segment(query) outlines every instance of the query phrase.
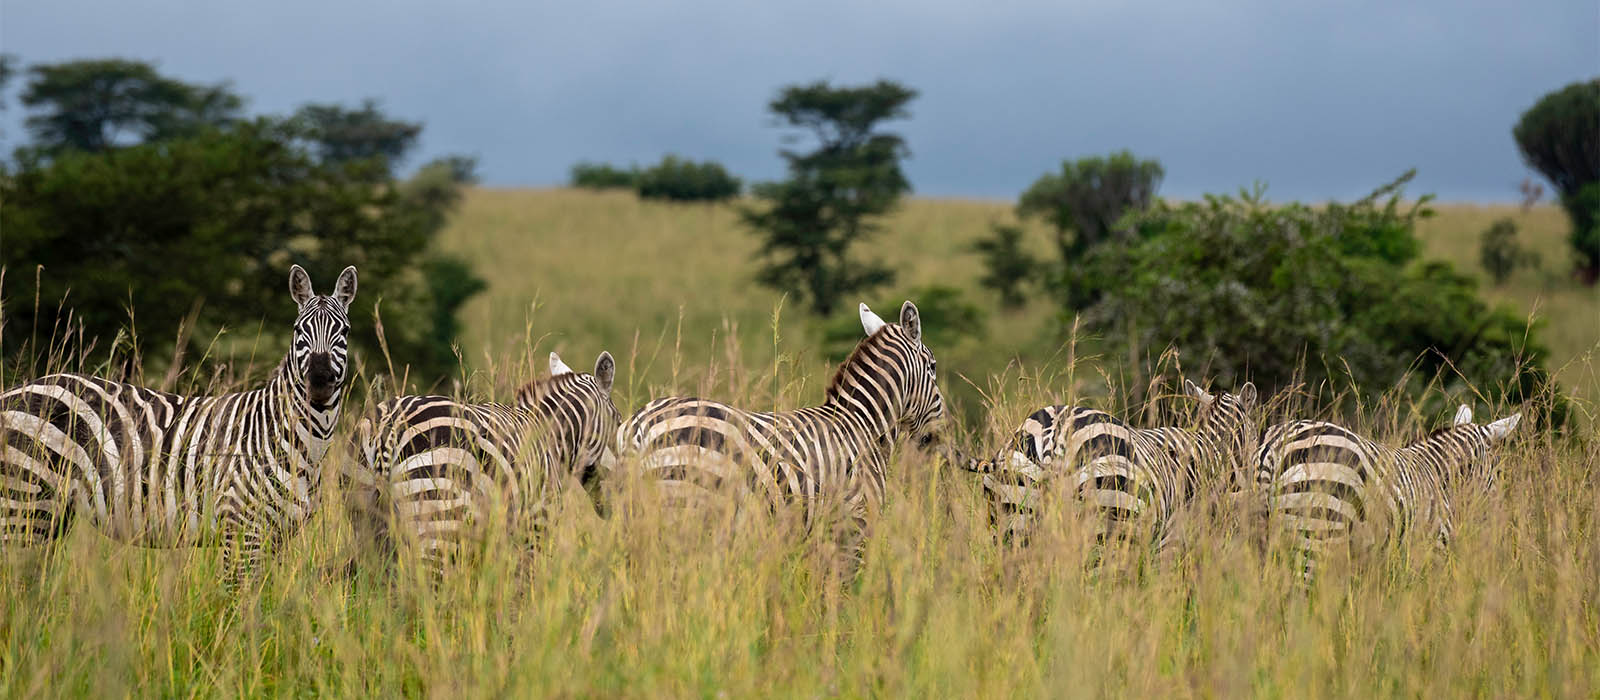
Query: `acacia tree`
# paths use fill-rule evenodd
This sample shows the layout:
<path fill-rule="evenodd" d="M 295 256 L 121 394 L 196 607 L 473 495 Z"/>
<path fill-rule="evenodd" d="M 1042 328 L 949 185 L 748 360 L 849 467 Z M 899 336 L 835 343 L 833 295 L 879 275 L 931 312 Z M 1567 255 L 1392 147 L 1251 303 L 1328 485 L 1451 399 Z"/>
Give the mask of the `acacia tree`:
<path fill-rule="evenodd" d="M 896 82 L 881 80 L 869 85 L 835 87 L 825 81 L 784 87 L 768 108 L 786 126 L 808 130 L 817 143 L 812 152 L 779 151 L 787 164 L 788 179 L 755 185 L 752 193 L 764 205 L 743 210 L 744 222 L 765 239 L 758 255 L 763 261 L 756 279 L 766 286 L 798 296 L 818 315 L 829 315 L 846 295 L 866 292 L 894 281 L 893 271 L 880 264 L 851 258 L 850 247 L 880 228 L 876 218 L 890 211 L 910 188 L 899 162 L 910 154 L 902 136 L 877 130 L 881 122 L 909 117 L 907 106 L 918 93 Z"/>
<path fill-rule="evenodd" d="M 1569 239 L 1577 255 L 1579 273 L 1587 283 L 1594 284 L 1600 277 L 1600 78 L 1574 83 L 1547 95 L 1525 112 L 1513 130 L 1513 135 L 1527 163 L 1546 177 L 1554 186 L 1574 228 Z"/>

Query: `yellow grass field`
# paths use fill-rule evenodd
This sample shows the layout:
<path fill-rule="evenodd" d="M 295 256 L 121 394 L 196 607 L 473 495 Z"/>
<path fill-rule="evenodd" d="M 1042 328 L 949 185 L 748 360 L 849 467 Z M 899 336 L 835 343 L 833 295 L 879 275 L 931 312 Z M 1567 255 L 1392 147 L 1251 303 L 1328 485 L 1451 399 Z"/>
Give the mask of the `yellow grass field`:
<path fill-rule="evenodd" d="M 1025 549 L 995 541 L 980 488 L 969 473 L 907 453 L 892 461 L 886 498 L 857 579 L 840 586 L 825 582 L 814 539 L 788 528 L 733 532 L 668 523 L 647 508 L 599 520 L 579 493 L 567 493 L 540 545 L 528 553 L 488 545 L 479 561 L 436 586 L 371 554 L 358 557 L 359 574 L 344 575 L 351 532 L 330 488 L 322 512 L 277 554 L 262 583 L 235 600 L 222 592 L 217 550 L 154 551 L 120 547 L 84 526 L 49 551 L 0 551 L 0 697 L 254 696 L 603 697 L 1600 697 L 1600 439 L 1526 428 L 1500 451 L 1498 487 L 1458 503 L 1458 537 L 1446 553 L 1410 539 L 1333 563 L 1310 591 L 1300 590 L 1281 544 L 1226 508 L 1201 508 L 1197 528 L 1174 558 L 1154 558 L 1138 547 L 1097 569 L 1077 510 L 1061 499 L 1043 507 L 1044 531 Z M 615 401 L 625 413 L 660 392 L 699 392 L 755 408 L 790 408 L 818 401 L 831 370 L 816 348 L 816 326 L 749 281 L 754 243 L 729 207 L 643 204 L 629 194 L 479 189 L 471 192 L 439 245 L 470 260 L 491 287 L 465 308 L 462 350 L 472 368 L 459 392 L 504 400 L 557 349 L 576 368 L 607 348 L 620 360 Z M 1060 341 L 1053 310 L 1043 303 L 990 318 L 987 336 L 935 349 L 947 394 L 984 419 L 963 426 L 969 440 L 992 446 L 1021 416 L 1048 401 L 1081 398 L 1118 409 L 1127 400 L 1121 378 L 1100 374 L 1110 363 Z M 1498 215 L 1514 216 L 1545 263 L 1487 294 L 1546 322 L 1555 363 L 1581 417 L 1594 416 L 1600 301 L 1564 277 L 1563 224 L 1556 210 L 1448 206 L 1422 229 L 1428 253 L 1476 271 L 1477 233 Z M 1011 213 L 1003 202 L 911 200 L 867 249 L 900 271 L 899 286 L 867 300 L 887 318 L 911 288 L 938 283 L 971 289 L 979 272 L 970 238 Z M 1365 416 L 1357 427 L 1385 440 L 1437 427 L 1444 416 Z M 346 433 L 367 396 L 347 402 Z M 1500 417 L 1505 407 L 1476 406 L 1480 419 Z M 328 468 L 352 457 L 336 446 Z"/>

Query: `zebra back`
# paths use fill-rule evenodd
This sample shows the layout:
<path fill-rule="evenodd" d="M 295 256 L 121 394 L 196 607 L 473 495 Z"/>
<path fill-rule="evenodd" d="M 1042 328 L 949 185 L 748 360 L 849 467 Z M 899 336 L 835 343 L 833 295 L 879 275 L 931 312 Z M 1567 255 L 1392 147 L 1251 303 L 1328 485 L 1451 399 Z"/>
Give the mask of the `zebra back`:
<path fill-rule="evenodd" d="M 936 360 L 922 341 L 921 321 L 914 303 L 903 304 L 899 324 L 886 323 L 863 304 L 859 308 L 866 336 L 828 382 L 823 405 L 791 411 L 751 412 L 721 402 L 685 397 L 655 398 L 621 426 L 618 439 L 629 465 L 655 486 L 670 507 L 687 507 L 730 502 L 741 494 L 758 496 L 771 510 L 796 501 L 805 507 L 810 520 L 819 501 L 841 504 L 860 534 L 883 497 L 890 450 L 900 441 L 908 440 L 924 451 L 935 448 L 942 436 L 945 406 L 937 385 Z"/>
<path fill-rule="evenodd" d="M 569 476 L 588 478 L 615 459 L 611 442 L 621 418 L 609 398 L 616 365 L 608 352 L 600 354 L 593 374 L 574 373 L 552 352 L 551 374 L 520 387 L 514 404 L 460 402 L 444 396 L 403 396 L 383 402 L 356 427 L 357 459 L 343 474 L 346 508 L 362 542 L 391 546 L 396 535 L 414 540 L 424 565 L 438 575 L 466 537 L 481 535 L 484 524 L 502 521 L 513 536 L 533 535 L 542 525 L 546 510 Z"/>
<path fill-rule="evenodd" d="M 1442 547 L 1453 538 L 1453 496 L 1463 482 L 1492 483 L 1494 471 L 1491 449 L 1514 431 L 1521 414 L 1483 425 L 1472 424 L 1470 408 L 1462 405 L 1453 424 L 1401 449 L 1386 447 L 1337 424 L 1318 421 L 1296 421 L 1273 426 L 1266 431 L 1254 460 L 1257 486 L 1262 490 L 1272 522 L 1292 535 L 1305 581 L 1313 579 L 1316 556 L 1330 552 L 1348 550 L 1350 545 L 1371 546 L 1411 531 L 1431 537 Z"/>

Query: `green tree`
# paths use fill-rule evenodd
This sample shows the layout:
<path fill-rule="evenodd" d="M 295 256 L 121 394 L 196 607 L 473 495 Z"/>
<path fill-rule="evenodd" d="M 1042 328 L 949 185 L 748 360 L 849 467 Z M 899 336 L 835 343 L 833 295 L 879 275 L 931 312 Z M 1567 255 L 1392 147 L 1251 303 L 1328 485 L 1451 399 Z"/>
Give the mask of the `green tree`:
<path fill-rule="evenodd" d="M 35 113 L 25 121 L 40 152 L 53 155 L 72 150 L 98 152 L 119 146 L 169 139 L 193 133 L 204 128 L 225 126 L 238 118 L 244 101 L 225 84 L 206 85 L 190 84 L 160 75 L 149 63 L 118 59 L 101 59 L 32 66 L 31 79 L 21 96 L 21 103 Z"/>
<path fill-rule="evenodd" d="M 106 358 L 113 338 L 136 336 L 143 356 L 162 359 L 177 341 L 179 325 L 190 324 L 189 342 L 199 351 L 223 328 L 252 335 L 259 319 L 268 344 L 284 342 L 291 309 L 283 306 L 282 277 L 289 264 L 300 263 L 318 280 L 331 280 L 344 265 L 357 265 L 369 304 L 381 305 L 388 354 L 425 384 L 454 372 L 455 310 L 484 286 L 462 262 L 430 252 L 430 244 L 472 177 L 472 159 L 449 156 L 424 166 L 408 181 L 396 181 L 390 173 L 388 154 L 352 159 L 321 158 L 300 119 L 268 118 L 246 120 L 97 152 L 69 148 L 50 158 L 18 158 L 14 172 L 0 173 L 0 228 L 5 234 L 0 260 L 5 269 L 6 356 L 38 356 L 51 331 L 70 320 L 94 346 L 84 348 L 90 358 Z M 352 337 L 369 359 L 382 357 L 370 305 L 351 311 L 356 324 Z"/>
<path fill-rule="evenodd" d="M 1537 265 L 1538 257 L 1536 253 L 1524 250 L 1517 240 L 1517 226 L 1511 218 L 1503 218 L 1496 221 L 1480 235 L 1480 263 L 1496 285 L 1502 284 L 1520 267 L 1531 267 Z"/>
<path fill-rule="evenodd" d="M 660 163 L 636 174 L 636 187 L 639 197 L 647 199 L 664 199 L 674 201 L 721 201 L 737 196 L 743 187 L 741 181 L 727 172 L 723 166 L 713 161 L 697 162 L 668 154 Z"/>
<path fill-rule="evenodd" d="M 1570 240 L 1576 254 L 1578 271 L 1588 284 L 1594 284 L 1600 277 L 1600 78 L 1574 83 L 1560 90 L 1547 94 L 1525 112 L 1513 130 L 1513 135 L 1527 163 L 1551 181 L 1573 225 Z"/>
<path fill-rule="evenodd" d="M 1034 182 L 1018 201 L 1017 210 L 1019 218 L 1038 217 L 1052 224 L 1063 264 L 1070 264 L 1096 245 L 1110 238 L 1116 224 L 1127 212 L 1146 209 L 1153 201 L 1165 172 L 1158 161 L 1137 159 L 1131 152 L 1123 150 L 1106 157 L 1093 157 L 1064 161 L 1059 174 L 1047 173 Z"/>
<path fill-rule="evenodd" d="M 1415 264 L 1415 245 L 1398 245 L 1396 231 L 1411 235 L 1417 219 L 1429 215 L 1425 199 L 1403 207 L 1401 187 L 1411 174 L 1352 204 L 1272 206 L 1265 202 L 1262 190 L 1174 206 L 1157 205 L 1132 222 L 1144 235 L 1126 243 L 1101 246 L 1088 264 L 1107 291 L 1083 316 L 1089 328 L 1137 352 L 1159 352 L 1175 346 L 1187 364 L 1202 366 L 1227 385 L 1250 379 L 1273 391 L 1301 381 L 1325 388 L 1358 387 L 1362 400 L 1391 387 L 1415 395 L 1436 380 L 1448 390 L 1460 381 L 1516 404 L 1549 394 L 1551 385 L 1539 336 L 1517 313 L 1489 307 L 1478 297 L 1474 282 L 1443 263 Z"/>
<path fill-rule="evenodd" d="M 381 111 L 376 100 L 370 98 L 363 101 L 361 107 L 353 109 L 337 104 L 307 104 L 297 111 L 294 118 L 304 128 L 304 136 L 314 144 L 314 150 L 321 160 L 334 163 L 380 159 L 390 168 L 402 161 L 414 146 L 422 130 L 422 124 L 391 119 Z"/>
<path fill-rule="evenodd" d="M 570 172 L 570 185 L 574 187 L 593 189 L 635 189 L 640 173 L 636 166 L 626 169 L 618 168 L 607 164 L 582 161 L 572 166 Z"/>
<path fill-rule="evenodd" d="M 992 227 L 993 237 L 977 241 L 973 247 L 982 257 L 986 272 L 979 280 L 980 285 L 999 293 L 1003 308 L 1016 308 L 1021 306 L 1026 302 L 1025 286 L 1037 273 L 1041 263 L 1026 251 L 1022 245 L 1023 230 L 1020 226 L 997 224 Z"/>
<path fill-rule="evenodd" d="M 763 261 L 756 279 L 762 284 L 797 296 L 818 315 L 828 315 L 849 295 L 864 293 L 894 281 L 893 271 L 881 265 L 851 258 L 850 246 L 879 229 L 875 218 L 889 212 L 910 187 L 899 163 L 909 152 L 902 136 L 877 130 L 880 122 L 909 117 L 907 107 L 917 92 L 894 82 L 882 80 L 869 85 L 834 87 L 825 81 L 785 87 L 768 107 L 785 125 L 809 131 L 816 141 L 816 149 L 803 153 L 785 149 L 779 152 L 787 164 L 788 179 L 755 185 L 752 192 L 763 205 L 742 211 L 745 223 L 764 239 L 757 256 Z"/>

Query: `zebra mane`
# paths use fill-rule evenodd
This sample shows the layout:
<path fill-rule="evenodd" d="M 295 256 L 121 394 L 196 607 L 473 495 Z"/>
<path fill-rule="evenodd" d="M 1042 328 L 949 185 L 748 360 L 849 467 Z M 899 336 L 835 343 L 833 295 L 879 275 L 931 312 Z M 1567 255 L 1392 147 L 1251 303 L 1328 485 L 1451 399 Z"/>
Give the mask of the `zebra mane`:
<path fill-rule="evenodd" d="M 555 375 L 545 375 L 528 382 L 517 389 L 515 403 L 519 406 L 531 409 L 538 406 L 542 398 L 581 381 L 581 378 L 589 375 L 574 372 Z"/>
<path fill-rule="evenodd" d="M 838 367 L 830 379 L 825 390 L 825 399 L 830 400 L 836 397 L 848 369 L 855 365 L 860 357 L 869 349 L 892 342 L 899 341 L 909 342 L 909 338 L 904 335 L 905 331 L 897 324 L 891 323 L 884 326 L 858 343 L 849 356 Z"/>

